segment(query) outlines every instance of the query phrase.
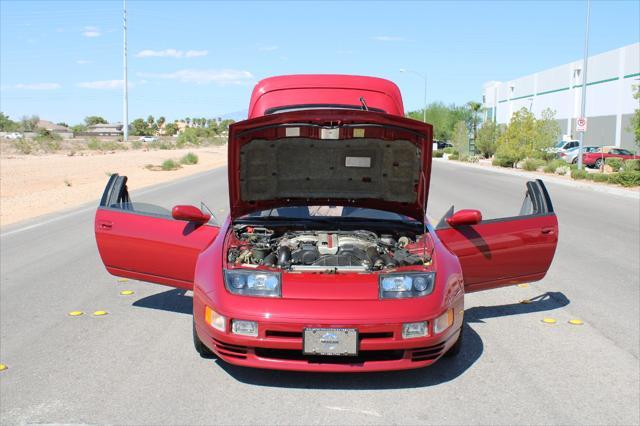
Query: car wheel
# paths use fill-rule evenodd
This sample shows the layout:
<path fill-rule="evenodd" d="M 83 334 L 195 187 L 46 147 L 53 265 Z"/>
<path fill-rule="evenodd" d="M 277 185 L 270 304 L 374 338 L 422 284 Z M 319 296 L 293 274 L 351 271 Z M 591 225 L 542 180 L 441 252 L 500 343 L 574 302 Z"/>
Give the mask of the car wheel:
<path fill-rule="evenodd" d="M 195 325 L 195 321 L 193 321 L 193 338 L 194 346 L 196 350 L 202 358 L 211 359 L 217 357 L 199 338 L 197 334 Z"/>
<path fill-rule="evenodd" d="M 594 164 L 595 168 L 600 169 L 602 165 L 602 159 L 597 159 Z"/>
<path fill-rule="evenodd" d="M 444 356 L 447 357 L 454 357 L 458 355 L 460 353 L 462 345 L 463 337 L 464 325 L 460 328 L 460 333 L 458 339 L 450 349 L 446 352 Z"/>
<path fill-rule="evenodd" d="M 578 160 L 577 157 L 572 160 L 572 164 L 577 164 Z"/>

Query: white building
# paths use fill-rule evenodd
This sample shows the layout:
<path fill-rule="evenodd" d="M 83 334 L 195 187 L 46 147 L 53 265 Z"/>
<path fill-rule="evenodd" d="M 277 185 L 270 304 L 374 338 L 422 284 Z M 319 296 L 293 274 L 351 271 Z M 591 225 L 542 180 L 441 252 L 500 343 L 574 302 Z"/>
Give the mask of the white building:
<path fill-rule="evenodd" d="M 586 106 L 586 116 L 588 120 L 588 127 L 584 139 L 585 146 L 595 146 L 613 145 L 625 148 L 635 148 L 634 137 L 630 127 L 630 119 L 635 109 L 640 108 L 638 100 L 633 99 L 634 87 L 640 85 L 640 42 L 600 54 L 588 58 Z M 543 110 L 549 108 L 555 111 L 564 138 L 578 138 L 574 123 L 580 115 L 583 59 L 570 63 L 505 82 L 492 81 L 485 83 L 483 90 L 483 105 L 485 109 L 485 120 L 493 119 L 498 123 L 508 123 L 513 113 L 525 107 L 539 117 Z"/>

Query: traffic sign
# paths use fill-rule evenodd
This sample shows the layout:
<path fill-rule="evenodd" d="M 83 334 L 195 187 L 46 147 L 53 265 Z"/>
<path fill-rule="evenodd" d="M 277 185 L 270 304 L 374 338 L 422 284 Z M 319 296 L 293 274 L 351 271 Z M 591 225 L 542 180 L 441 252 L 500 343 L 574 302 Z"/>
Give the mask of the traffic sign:
<path fill-rule="evenodd" d="M 587 118 L 585 117 L 579 117 L 576 122 L 576 131 L 579 132 L 586 132 L 587 130 Z"/>

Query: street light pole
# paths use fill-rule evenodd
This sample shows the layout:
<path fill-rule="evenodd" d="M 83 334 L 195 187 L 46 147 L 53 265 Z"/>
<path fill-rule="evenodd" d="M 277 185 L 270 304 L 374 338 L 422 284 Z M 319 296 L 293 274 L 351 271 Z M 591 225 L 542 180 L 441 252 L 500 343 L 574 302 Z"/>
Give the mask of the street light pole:
<path fill-rule="evenodd" d="M 123 69 L 124 73 L 123 84 L 124 88 L 123 97 L 123 136 L 124 142 L 128 142 L 128 135 L 129 131 L 128 126 L 128 84 L 127 49 L 127 28 L 126 5 L 126 0 L 123 0 Z"/>
<path fill-rule="evenodd" d="M 398 70 L 402 73 L 412 73 L 424 79 L 424 103 L 423 116 L 423 120 L 426 124 L 427 101 L 427 74 L 425 73 L 424 75 L 418 72 L 411 70 L 403 69 Z"/>
<path fill-rule="evenodd" d="M 581 112 L 580 117 L 584 118 L 586 113 L 586 93 L 587 79 L 588 57 L 589 35 L 590 6 L 590 0 L 587 0 L 587 9 L 585 31 L 584 57 L 583 60 L 583 73 L 581 93 Z M 584 131 L 580 131 L 579 134 L 578 163 L 577 162 L 578 169 L 583 169 L 583 158 L 582 160 L 583 151 Z"/>

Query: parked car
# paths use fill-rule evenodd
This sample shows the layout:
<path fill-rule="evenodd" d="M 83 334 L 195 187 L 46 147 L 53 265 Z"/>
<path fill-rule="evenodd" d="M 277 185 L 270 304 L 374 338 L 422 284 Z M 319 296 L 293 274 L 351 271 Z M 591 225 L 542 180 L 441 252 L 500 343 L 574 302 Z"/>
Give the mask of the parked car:
<path fill-rule="evenodd" d="M 22 138 L 23 136 L 23 135 L 17 132 L 13 132 L 4 135 L 4 139 L 12 140 L 16 140 Z"/>
<path fill-rule="evenodd" d="M 154 136 L 143 136 L 139 138 L 139 141 L 144 142 L 153 142 L 158 141 L 158 138 Z"/>
<path fill-rule="evenodd" d="M 579 147 L 574 147 L 564 151 L 557 152 L 559 157 L 568 163 L 573 164 L 577 163 Z M 596 146 L 584 146 L 583 149 L 583 153 L 597 152 L 601 148 Z"/>
<path fill-rule="evenodd" d="M 221 225 L 212 223 L 210 214 L 190 205 L 177 205 L 168 211 L 131 201 L 126 176 L 111 175 L 95 215 L 95 234 L 100 256 L 107 270 L 114 275 L 193 291 L 193 343 L 199 355 L 246 367 L 302 371 L 355 372 L 410 369 L 431 365 L 444 355 L 454 356 L 461 350 L 465 293 L 542 280 L 552 262 L 558 238 L 558 223 L 546 186 L 539 180 L 529 182 L 520 215 L 484 220 L 479 210 L 451 208 L 436 227 L 429 225 L 426 213 L 431 169 L 432 125 L 406 118 L 398 86 L 387 80 L 370 77 L 334 75 L 299 75 L 267 78 L 256 85 L 250 100 L 248 119 L 230 125 L 228 147 L 229 215 Z"/>
<path fill-rule="evenodd" d="M 619 158 L 624 160 L 629 159 L 640 159 L 640 156 L 634 154 L 628 150 L 611 146 L 604 146 L 594 152 L 583 153 L 583 164 L 588 167 L 597 168 L 601 168 L 604 163 L 606 158 Z"/>
<path fill-rule="evenodd" d="M 454 146 L 450 143 L 445 141 L 434 140 L 435 143 L 437 143 L 437 149 L 441 150 L 442 149 L 449 147 L 453 147 Z"/>
<path fill-rule="evenodd" d="M 556 153 L 568 150 L 569 149 L 580 146 L 579 145 L 579 141 L 577 140 L 572 140 L 568 141 L 558 141 L 553 147 L 545 149 L 546 152 L 552 153 Z"/>

